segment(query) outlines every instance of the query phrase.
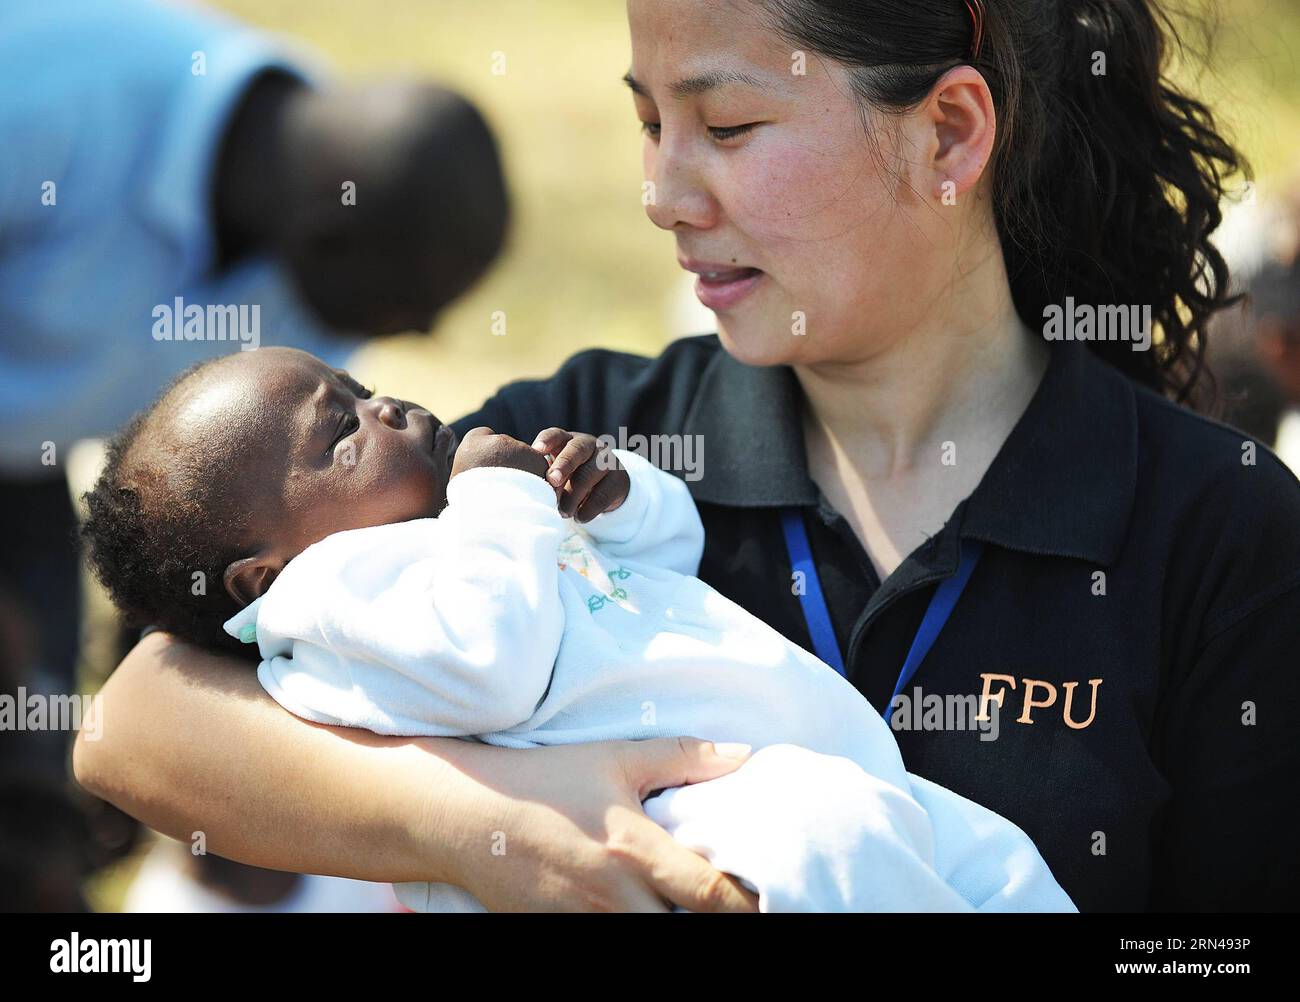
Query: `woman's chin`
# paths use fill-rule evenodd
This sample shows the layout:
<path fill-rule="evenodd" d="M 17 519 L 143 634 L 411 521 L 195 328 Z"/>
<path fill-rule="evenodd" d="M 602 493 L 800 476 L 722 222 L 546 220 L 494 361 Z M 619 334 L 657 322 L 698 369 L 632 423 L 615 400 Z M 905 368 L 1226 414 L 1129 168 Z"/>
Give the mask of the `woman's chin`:
<path fill-rule="evenodd" d="M 791 364 L 797 360 L 801 353 L 800 336 L 793 334 L 788 325 L 783 328 L 762 327 L 748 323 L 723 322 L 720 318 L 717 329 L 720 343 L 730 356 L 742 363 L 754 366 L 766 366 Z"/>

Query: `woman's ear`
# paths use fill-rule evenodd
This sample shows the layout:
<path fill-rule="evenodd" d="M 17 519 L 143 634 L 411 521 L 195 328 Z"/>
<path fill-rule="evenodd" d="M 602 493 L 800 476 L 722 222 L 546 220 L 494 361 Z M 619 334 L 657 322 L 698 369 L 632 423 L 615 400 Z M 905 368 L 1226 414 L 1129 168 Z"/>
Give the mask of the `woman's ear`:
<path fill-rule="evenodd" d="M 931 131 L 927 145 L 928 161 L 934 175 L 932 196 L 945 204 L 953 204 L 953 199 L 972 190 L 978 185 L 993 151 L 997 125 L 992 95 L 983 76 L 971 66 L 963 65 L 950 70 L 935 84 L 922 110 Z"/>
<path fill-rule="evenodd" d="M 264 553 L 253 557 L 242 558 L 230 564 L 224 572 L 223 581 L 226 592 L 241 608 L 246 606 L 259 597 L 267 590 L 283 568 L 283 560 Z"/>

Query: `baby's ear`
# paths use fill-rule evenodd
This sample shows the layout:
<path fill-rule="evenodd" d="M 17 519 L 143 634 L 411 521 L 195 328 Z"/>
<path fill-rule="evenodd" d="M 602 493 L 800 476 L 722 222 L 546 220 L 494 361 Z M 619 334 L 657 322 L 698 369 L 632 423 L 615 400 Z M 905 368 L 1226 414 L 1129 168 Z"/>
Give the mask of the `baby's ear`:
<path fill-rule="evenodd" d="M 233 562 L 226 568 L 223 578 L 226 593 L 242 608 L 263 595 L 283 568 L 283 562 L 277 558 L 266 554 L 259 554 L 258 556 L 243 558 Z"/>

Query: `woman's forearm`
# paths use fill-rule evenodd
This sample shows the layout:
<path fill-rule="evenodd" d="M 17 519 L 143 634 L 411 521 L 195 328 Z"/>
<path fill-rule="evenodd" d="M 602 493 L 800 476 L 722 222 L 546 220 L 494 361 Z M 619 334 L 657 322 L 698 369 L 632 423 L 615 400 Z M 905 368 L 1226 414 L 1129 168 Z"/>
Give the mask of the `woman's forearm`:
<path fill-rule="evenodd" d="M 159 831 L 189 842 L 202 831 L 208 852 L 263 867 L 382 881 L 441 881 L 462 886 L 492 910 L 665 910 L 671 903 L 692 911 L 755 911 L 757 899 L 646 817 L 641 803 L 651 792 L 724 776 L 740 766 L 745 756 L 687 737 L 515 750 L 449 738 L 384 738 L 366 731 L 313 725 L 288 713 L 263 692 L 250 665 L 154 634 L 139 643 L 104 686 L 99 740 L 78 736 L 73 767 L 81 784 Z"/>
<path fill-rule="evenodd" d="M 208 851 L 257 866 L 382 881 L 457 880 L 452 864 L 457 857 L 453 821 L 469 797 L 491 796 L 465 777 L 475 758 L 501 751 L 450 739 L 385 738 L 365 731 L 315 725 L 290 715 L 264 693 L 250 665 L 154 634 L 139 643 L 102 689 L 103 716 L 100 740 L 78 739 L 74 755 L 76 778 L 86 788 L 163 833 L 190 843 L 202 831 Z"/>

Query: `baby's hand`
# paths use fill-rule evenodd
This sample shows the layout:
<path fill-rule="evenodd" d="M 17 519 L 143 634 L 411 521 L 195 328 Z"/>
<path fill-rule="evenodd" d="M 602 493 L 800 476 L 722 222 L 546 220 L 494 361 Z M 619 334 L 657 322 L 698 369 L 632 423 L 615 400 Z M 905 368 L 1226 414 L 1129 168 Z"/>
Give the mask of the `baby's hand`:
<path fill-rule="evenodd" d="M 630 489 L 630 477 L 609 449 L 601 446 L 594 436 L 583 433 L 574 433 L 558 428 L 550 428 L 539 433 L 532 446 L 537 453 L 553 457 L 545 479 L 559 492 L 559 512 L 566 517 L 575 517 L 579 523 L 586 523 L 603 513 L 617 509 L 627 497 Z"/>
<path fill-rule="evenodd" d="M 546 459 L 524 443 L 507 435 L 494 433 L 490 427 L 480 426 L 466 432 L 455 452 L 451 474 L 452 478 L 470 469 L 482 467 L 504 467 L 517 469 L 545 478 L 547 467 Z"/>

